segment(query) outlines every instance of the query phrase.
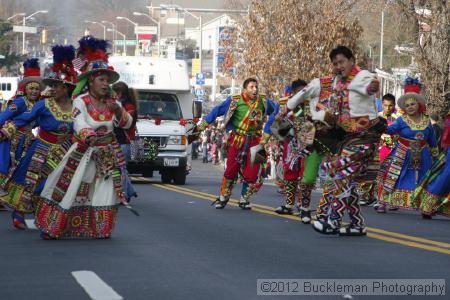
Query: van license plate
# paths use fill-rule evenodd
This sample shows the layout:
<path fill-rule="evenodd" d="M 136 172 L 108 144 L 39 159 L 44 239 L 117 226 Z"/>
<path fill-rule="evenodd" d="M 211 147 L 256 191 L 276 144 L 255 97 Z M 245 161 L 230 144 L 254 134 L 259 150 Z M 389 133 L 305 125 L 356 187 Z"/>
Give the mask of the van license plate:
<path fill-rule="evenodd" d="M 177 158 L 164 158 L 164 162 L 163 160 L 164 166 L 174 167 L 178 167 L 179 165 L 179 159 Z"/>

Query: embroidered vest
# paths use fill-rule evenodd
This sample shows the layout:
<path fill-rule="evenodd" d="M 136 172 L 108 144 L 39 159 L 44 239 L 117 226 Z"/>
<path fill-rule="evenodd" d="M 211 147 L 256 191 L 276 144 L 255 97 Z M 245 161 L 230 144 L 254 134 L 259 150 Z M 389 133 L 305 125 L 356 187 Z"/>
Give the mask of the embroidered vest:
<path fill-rule="evenodd" d="M 327 76 L 325 77 L 321 77 L 320 80 L 320 86 L 321 86 L 318 103 L 316 105 L 316 109 L 317 111 L 327 109 L 331 109 L 331 97 L 333 93 L 333 82 L 334 78 L 331 76 Z"/>
<path fill-rule="evenodd" d="M 231 120 L 238 106 L 238 104 L 240 100 L 244 101 L 242 95 L 234 95 L 232 96 L 232 100 L 231 102 L 224 120 L 224 125 L 227 126 L 227 125 Z M 265 118 L 264 118 L 267 114 L 267 105 L 265 96 L 261 95 L 260 97 L 259 95 L 259 100 L 262 101 L 263 109 L 263 114 L 259 121 L 262 124 Z"/>
<path fill-rule="evenodd" d="M 92 118 L 93 119 L 98 122 L 108 121 L 112 120 L 113 116 L 113 113 L 106 107 L 104 111 L 102 112 L 98 111 L 93 104 L 91 97 L 87 94 L 81 97 L 85 104 L 88 113 Z"/>

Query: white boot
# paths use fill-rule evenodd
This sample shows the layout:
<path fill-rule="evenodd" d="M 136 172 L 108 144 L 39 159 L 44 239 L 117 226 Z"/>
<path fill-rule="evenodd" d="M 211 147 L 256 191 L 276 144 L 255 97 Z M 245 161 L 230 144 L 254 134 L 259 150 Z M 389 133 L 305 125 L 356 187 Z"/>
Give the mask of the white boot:
<path fill-rule="evenodd" d="M 239 207 L 244 210 L 251 210 L 252 208 L 251 203 L 246 200 L 241 196 L 239 203 Z"/>

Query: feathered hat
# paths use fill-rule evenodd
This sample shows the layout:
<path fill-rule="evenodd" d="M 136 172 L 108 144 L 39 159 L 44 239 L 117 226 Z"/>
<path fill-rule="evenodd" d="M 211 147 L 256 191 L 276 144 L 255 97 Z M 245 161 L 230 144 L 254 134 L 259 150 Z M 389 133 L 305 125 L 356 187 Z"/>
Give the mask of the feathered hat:
<path fill-rule="evenodd" d="M 40 75 L 40 71 L 39 60 L 36 58 L 31 58 L 26 60 L 23 64 L 24 72 L 23 78 L 19 83 L 19 87 L 23 89 L 25 89 L 26 84 L 33 82 L 39 83 L 42 90 L 43 86 L 42 79 Z"/>
<path fill-rule="evenodd" d="M 46 85 L 50 85 L 56 83 L 61 82 L 72 87 L 74 87 L 77 81 L 77 74 L 72 63 L 75 57 L 75 48 L 71 45 L 66 46 L 62 45 L 56 45 L 52 47 L 53 57 L 53 64 L 51 68 L 47 74 L 45 74 L 43 81 Z"/>
<path fill-rule="evenodd" d="M 83 37 L 79 40 L 79 47 L 77 50 L 77 57 L 75 61 L 74 65 L 78 66 L 81 74 L 78 75 L 78 80 L 80 81 L 92 74 L 99 72 L 106 73 L 109 77 L 109 82 L 112 83 L 116 82 L 119 78 L 119 74 L 114 71 L 113 67 L 108 64 L 108 57 L 107 48 L 110 47 L 110 43 L 107 41 L 102 39 L 98 39 L 92 36 L 88 35 Z"/>
<path fill-rule="evenodd" d="M 402 109 L 404 109 L 405 103 L 407 99 L 411 99 L 412 98 L 417 100 L 419 104 L 425 105 L 426 101 L 423 95 L 420 94 L 421 92 L 422 85 L 419 80 L 409 77 L 405 79 L 404 89 L 404 93 L 397 101 L 398 106 Z"/>

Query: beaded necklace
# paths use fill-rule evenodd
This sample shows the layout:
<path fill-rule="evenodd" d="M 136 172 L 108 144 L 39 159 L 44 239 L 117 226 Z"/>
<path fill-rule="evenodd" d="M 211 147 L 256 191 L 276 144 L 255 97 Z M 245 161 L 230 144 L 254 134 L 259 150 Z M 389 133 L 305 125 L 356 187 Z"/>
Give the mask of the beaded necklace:
<path fill-rule="evenodd" d="M 23 98 L 25 100 L 25 104 L 27 108 L 27 111 L 30 111 L 31 110 L 35 103 L 35 101 L 33 101 L 29 100 L 25 95 Z"/>
<path fill-rule="evenodd" d="M 413 130 L 423 130 L 426 128 L 427 128 L 429 121 L 422 113 L 421 118 L 419 121 L 414 121 L 409 115 L 405 115 L 404 118 L 405 123 Z"/>
<path fill-rule="evenodd" d="M 63 111 L 54 98 L 49 98 L 45 103 L 45 105 L 50 112 L 51 112 L 55 119 L 59 121 L 70 122 L 72 121 L 72 111 Z"/>

